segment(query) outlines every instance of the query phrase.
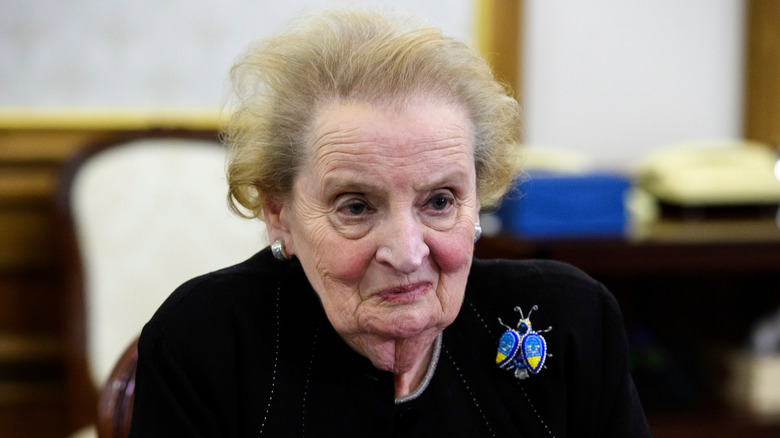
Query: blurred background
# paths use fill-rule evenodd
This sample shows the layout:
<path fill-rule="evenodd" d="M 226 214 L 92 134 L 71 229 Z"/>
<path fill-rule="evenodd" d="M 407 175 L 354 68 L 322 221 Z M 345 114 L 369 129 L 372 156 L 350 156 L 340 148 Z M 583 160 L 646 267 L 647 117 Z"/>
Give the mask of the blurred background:
<path fill-rule="evenodd" d="M 414 13 L 481 50 L 501 79 L 511 86 L 524 109 L 527 174 L 510 200 L 483 215 L 486 236 L 477 246 L 478 257 L 553 258 L 576 264 L 609 287 L 622 305 L 632 349 L 632 370 L 656 436 L 780 436 L 780 191 L 778 153 L 780 142 L 780 2 L 769 0 L 658 0 L 651 2 L 545 0 L 398 0 L 393 2 L 330 0 L 138 0 L 131 2 L 108 0 L 0 0 L 0 425 L 0 437 L 66 436 L 86 424 L 72 409 L 73 392 L 95 392 L 72 383 L 73 354 L 72 326 L 85 315 L 74 306 L 67 280 L 73 264 L 61 241 L 71 232 L 55 208 L 63 169 L 73 157 L 95 145 L 172 130 L 197 139 L 215 140 L 226 98 L 229 67 L 251 41 L 270 35 L 302 11 L 312 8 L 356 5 Z"/>

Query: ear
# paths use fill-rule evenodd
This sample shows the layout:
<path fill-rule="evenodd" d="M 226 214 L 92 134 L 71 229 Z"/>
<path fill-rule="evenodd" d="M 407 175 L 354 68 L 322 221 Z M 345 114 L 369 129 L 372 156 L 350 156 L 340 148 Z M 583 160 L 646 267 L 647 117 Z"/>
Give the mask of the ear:
<path fill-rule="evenodd" d="M 269 197 L 263 200 L 263 217 L 268 234 L 269 240 L 271 243 L 278 239 L 283 239 L 285 253 L 290 256 L 295 254 L 293 237 L 290 228 L 289 218 L 291 206 L 286 203 L 284 199 L 277 197 Z"/>

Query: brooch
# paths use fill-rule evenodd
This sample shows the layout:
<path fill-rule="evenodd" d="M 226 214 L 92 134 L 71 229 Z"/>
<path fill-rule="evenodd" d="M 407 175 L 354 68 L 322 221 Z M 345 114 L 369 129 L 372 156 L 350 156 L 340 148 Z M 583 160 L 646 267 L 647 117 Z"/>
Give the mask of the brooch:
<path fill-rule="evenodd" d="M 514 376 L 519 379 L 529 378 L 529 373 L 536 376 L 543 367 L 547 357 L 553 357 L 547 351 L 546 340 L 539 334 L 551 331 L 552 327 L 537 332 L 533 330 L 530 320 L 531 313 L 539 308 L 535 304 L 529 312 L 528 317 L 524 316 L 521 307 L 514 307 L 515 311 L 519 312 L 521 317 L 515 330 L 508 326 L 499 319 L 499 323 L 507 329 L 501 336 L 497 350 L 496 363 L 501 369 L 514 370 Z"/>

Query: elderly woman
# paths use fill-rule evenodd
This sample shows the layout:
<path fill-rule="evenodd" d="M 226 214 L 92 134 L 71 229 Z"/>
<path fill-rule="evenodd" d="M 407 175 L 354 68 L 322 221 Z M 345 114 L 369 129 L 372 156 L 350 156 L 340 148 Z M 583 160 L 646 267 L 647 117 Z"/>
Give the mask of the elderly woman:
<path fill-rule="evenodd" d="M 239 102 L 227 129 L 229 196 L 236 211 L 265 220 L 272 245 L 241 264 L 194 279 L 175 291 L 144 329 L 140 341 L 132 436 L 201 436 L 205 437 L 310 436 L 648 436 L 648 428 L 627 367 L 626 340 L 618 307 L 605 288 L 574 268 L 553 262 L 473 260 L 473 246 L 480 233 L 478 210 L 496 203 L 516 175 L 520 126 L 518 105 L 494 79 L 489 68 L 476 52 L 428 27 L 411 27 L 366 12 L 322 13 L 249 50 L 232 71 Z"/>

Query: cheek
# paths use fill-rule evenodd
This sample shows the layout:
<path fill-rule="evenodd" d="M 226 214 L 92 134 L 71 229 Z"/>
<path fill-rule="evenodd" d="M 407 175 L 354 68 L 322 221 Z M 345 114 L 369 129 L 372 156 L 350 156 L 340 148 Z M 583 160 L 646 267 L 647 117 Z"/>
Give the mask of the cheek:
<path fill-rule="evenodd" d="M 302 258 L 301 262 L 313 268 L 306 273 L 313 284 L 319 284 L 318 293 L 330 293 L 337 290 L 344 294 L 344 286 L 354 287 L 364 275 L 373 255 L 370 247 L 363 242 L 345 239 L 332 229 L 325 220 L 316 227 L 310 227 L 306 232 L 302 233 L 301 237 L 308 240 L 313 255 L 306 263 Z"/>
<path fill-rule="evenodd" d="M 336 236 L 333 243 L 324 247 L 328 249 L 326 256 L 321 259 L 323 263 L 327 265 L 326 271 L 327 273 L 326 277 L 344 284 L 353 285 L 359 283 L 366 271 L 373 257 L 374 253 L 370 245 L 357 241 L 344 240 L 340 236 Z"/>
<path fill-rule="evenodd" d="M 473 238 L 468 234 L 458 234 L 457 236 L 447 235 L 437 236 L 431 244 L 431 249 L 434 259 L 440 270 L 439 299 L 443 313 L 442 318 L 446 325 L 452 323 L 459 312 L 465 292 L 473 254 Z"/>
<path fill-rule="evenodd" d="M 454 274 L 464 269 L 468 270 L 470 266 L 473 252 L 473 237 L 471 232 L 464 227 L 454 232 L 437 234 L 428 239 L 428 244 L 432 255 L 442 274 Z"/>

